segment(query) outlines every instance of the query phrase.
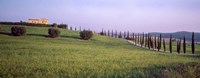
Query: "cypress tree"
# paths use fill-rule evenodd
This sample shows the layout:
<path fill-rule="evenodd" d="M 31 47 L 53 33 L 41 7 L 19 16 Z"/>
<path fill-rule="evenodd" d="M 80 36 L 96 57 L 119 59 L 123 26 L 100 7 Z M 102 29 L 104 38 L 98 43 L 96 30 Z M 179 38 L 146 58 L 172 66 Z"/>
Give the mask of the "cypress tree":
<path fill-rule="evenodd" d="M 181 43 L 182 41 L 180 37 L 179 46 L 179 54 L 181 50 Z"/>
<path fill-rule="evenodd" d="M 176 44 L 176 48 L 178 55 L 179 53 L 179 40 L 177 40 Z"/>
<path fill-rule="evenodd" d="M 139 44 L 140 41 L 140 37 L 138 32 L 138 39 L 137 43 Z"/>
<path fill-rule="evenodd" d="M 169 45 L 170 53 L 172 53 L 172 35 L 170 35 L 170 41 Z"/>
<path fill-rule="evenodd" d="M 147 39 L 148 35 L 146 33 L 145 36 L 146 34 L 145 39 L 145 47 L 147 47 L 148 43 L 148 37 Z"/>
<path fill-rule="evenodd" d="M 137 42 L 137 36 L 138 35 L 134 34 L 135 36 L 135 40 L 134 38 L 135 42 L 135 46 Z"/>
<path fill-rule="evenodd" d="M 125 40 L 126 36 L 126 32 L 125 31 L 123 35 L 125 36 L 123 36 Z"/>
<path fill-rule="evenodd" d="M 185 37 L 184 35 L 183 42 L 183 51 L 185 55 L 186 52 L 186 46 Z"/>
<path fill-rule="evenodd" d="M 117 38 L 118 34 L 117 33 L 117 29 L 115 32 L 115 38 Z"/>
<path fill-rule="evenodd" d="M 114 37 L 114 34 L 112 29 L 111 36 L 112 37 Z"/>
<path fill-rule="evenodd" d="M 70 29 L 71 30 L 73 30 L 71 26 Z"/>
<path fill-rule="evenodd" d="M 194 36 L 194 32 L 192 32 L 192 54 L 194 54 L 195 50 L 195 45 Z"/>
<path fill-rule="evenodd" d="M 157 39 L 155 34 L 154 41 L 155 48 L 157 48 Z"/>
<path fill-rule="evenodd" d="M 135 40 L 134 36 L 134 32 L 132 35 L 132 40 Z"/>
<path fill-rule="evenodd" d="M 181 40 L 180 38 L 177 42 L 177 51 L 179 55 L 180 53 L 181 41 Z"/>
<path fill-rule="evenodd" d="M 77 30 L 75 26 L 75 32 Z"/>
<path fill-rule="evenodd" d="M 162 38 L 161 34 L 160 34 L 158 42 L 158 50 L 159 52 L 161 48 L 161 44 L 162 40 L 161 42 Z"/>
<path fill-rule="evenodd" d="M 150 40 L 151 48 L 154 48 L 153 41 L 152 37 L 150 35 Z"/>
<path fill-rule="evenodd" d="M 166 51 L 165 40 L 164 38 L 163 40 L 163 47 L 165 53 Z"/>
<path fill-rule="evenodd" d="M 106 30 L 105 32 L 104 30 L 104 35 L 107 36 Z"/>
<path fill-rule="evenodd" d="M 110 31 L 108 29 L 108 33 L 107 35 L 109 38 L 110 34 Z"/>
<path fill-rule="evenodd" d="M 150 50 L 150 37 L 148 33 L 148 47 Z"/>
<path fill-rule="evenodd" d="M 129 30 L 127 33 L 127 37 L 125 37 L 129 40 L 130 39 L 129 36 Z"/>
<path fill-rule="evenodd" d="M 122 38 L 122 34 L 120 30 L 120 32 L 118 38 Z"/>

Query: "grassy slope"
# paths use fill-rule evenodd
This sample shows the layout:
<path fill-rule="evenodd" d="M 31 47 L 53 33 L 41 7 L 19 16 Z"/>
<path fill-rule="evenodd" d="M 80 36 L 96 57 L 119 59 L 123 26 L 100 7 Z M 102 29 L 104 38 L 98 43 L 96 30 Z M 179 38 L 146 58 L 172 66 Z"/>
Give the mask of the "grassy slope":
<path fill-rule="evenodd" d="M 61 37 L 54 39 L 46 38 L 48 28 L 31 27 L 27 27 L 28 35 L 20 37 L 15 37 L 7 35 L 5 33 L 10 33 L 10 26 L 5 26 L 1 25 L 1 31 L 5 34 L 0 34 L 0 77 L 43 77 L 84 77 L 82 78 L 89 77 L 112 77 L 145 76 L 152 75 L 149 73 L 154 73 L 161 67 L 179 63 L 196 62 L 200 60 L 195 57 L 190 57 L 171 54 L 165 53 L 161 53 L 142 49 L 138 47 L 131 45 L 123 40 L 110 38 L 102 36 L 95 35 L 93 39 L 89 41 L 79 40 L 79 33 L 74 31 L 68 31 L 61 28 Z"/>

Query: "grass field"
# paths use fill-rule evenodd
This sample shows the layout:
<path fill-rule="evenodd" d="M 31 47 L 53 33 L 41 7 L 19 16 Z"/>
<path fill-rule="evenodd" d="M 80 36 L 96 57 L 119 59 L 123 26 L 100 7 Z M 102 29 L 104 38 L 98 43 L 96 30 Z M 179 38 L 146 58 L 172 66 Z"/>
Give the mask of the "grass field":
<path fill-rule="evenodd" d="M 37 77 L 41 78 L 45 77 L 50 78 L 58 77 L 81 78 L 110 78 L 143 77 L 156 77 L 155 73 L 156 74 L 166 66 L 175 66 L 181 63 L 183 64 L 191 62 L 199 62 L 200 58 L 192 56 L 186 56 L 174 54 L 164 53 L 147 50 L 132 45 L 120 39 L 116 39 L 102 36 L 96 35 L 90 40 L 86 41 L 79 39 L 79 32 L 61 29 L 61 37 L 53 39 L 45 37 L 49 34 L 47 32 L 48 28 L 42 27 L 27 27 L 27 36 L 15 37 L 9 35 L 11 26 L 0 25 L 1 29 L 0 40 L 0 77 L 24 77 L 33 78 Z"/>

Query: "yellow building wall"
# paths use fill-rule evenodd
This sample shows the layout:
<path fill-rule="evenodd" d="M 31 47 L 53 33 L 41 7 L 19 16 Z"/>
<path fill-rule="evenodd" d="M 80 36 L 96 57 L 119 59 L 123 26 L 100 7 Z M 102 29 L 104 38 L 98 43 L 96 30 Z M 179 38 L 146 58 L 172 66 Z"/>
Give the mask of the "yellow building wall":
<path fill-rule="evenodd" d="M 29 18 L 28 23 L 39 24 L 48 24 L 48 19 L 30 19 Z"/>

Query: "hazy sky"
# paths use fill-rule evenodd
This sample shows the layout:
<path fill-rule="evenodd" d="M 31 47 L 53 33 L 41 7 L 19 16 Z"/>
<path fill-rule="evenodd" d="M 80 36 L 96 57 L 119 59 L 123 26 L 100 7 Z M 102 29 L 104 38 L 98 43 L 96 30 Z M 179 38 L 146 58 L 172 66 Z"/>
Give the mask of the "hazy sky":
<path fill-rule="evenodd" d="M 193 31 L 200 32 L 200 0 L 0 0 L 0 21 L 21 21 L 19 20 L 26 21 L 30 18 L 48 18 L 51 23 L 65 23 L 70 26 L 77 27 L 81 26 L 87 29 L 89 28 L 93 30 L 101 31 L 102 28 L 106 29 L 110 29 L 122 31 L 147 32 L 164 32 L 187 31 Z"/>

